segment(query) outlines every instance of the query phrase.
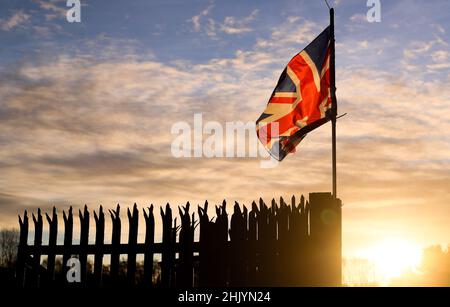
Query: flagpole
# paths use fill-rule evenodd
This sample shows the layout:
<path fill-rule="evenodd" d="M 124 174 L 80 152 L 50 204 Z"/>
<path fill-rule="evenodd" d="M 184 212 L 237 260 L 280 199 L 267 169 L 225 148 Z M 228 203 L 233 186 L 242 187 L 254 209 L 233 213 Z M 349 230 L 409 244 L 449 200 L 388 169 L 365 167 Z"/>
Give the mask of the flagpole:
<path fill-rule="evenodd" d="M 336 168 L 336 128 L 337 106 L 337 102 L 335 93 L 336 89 L 335 84 L 335 47 L 334 24 L 334 8 L 330 8 L 329 12 L 330 14 L 330 30 L 331 34 L 330 41 L 331 46 L 330 47 L 331 54 L 330 55 L 330 92 L 332 105 L 331 108 L 331 113 L 332 135 L 332 185 L 333 197 L 337 198 Z"/>

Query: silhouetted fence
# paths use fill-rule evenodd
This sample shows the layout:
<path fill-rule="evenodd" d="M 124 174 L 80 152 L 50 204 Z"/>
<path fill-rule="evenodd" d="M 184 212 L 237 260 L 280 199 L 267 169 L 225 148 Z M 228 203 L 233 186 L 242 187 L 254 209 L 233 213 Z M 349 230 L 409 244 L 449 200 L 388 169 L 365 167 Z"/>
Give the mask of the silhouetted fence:
<path fill-rule="evenodd" d="M 166 287 L 276 286 L 341 285 L 341 201 L 332 197 L 330 193 L 310 193 L 309 202 L 302 196 L 298 202 L 293 195 L 289 206 L 281 197 L 278 204 L 273 199 L 269 207 L 261 198 L 258 204 L 253 202 L 250 210 L 235 203 L 230 220 L 226 210 L 226 203 L 215 207 L 216 215 L 213 219 L 208 216 L 208 202 L 202 207 L 198 207 L 198 220 L 195 213 L 190 214 L 190 204 L 178 208 L 181 225 L 177 225 L 177 221 L 169 204 L 159 210 L 162 220 L 162 243 L 155 243 L 155 218 L 152 205 L 142 211 L 145 222 L 145 243 L 138 243 L 138 228 L 139 212 L 136 205 L 127 211 L 129 228 L 127 244 L 121 243 L 121 228 L 120 207 L 109 211 L 112 223 L 111 244 L 105 244 L 105 216 L 102 206 L 94 213 L 95 229 L 95 243 L 89 245 L 90 213 L 87 207 L 79 211 L 80 229 L 79 244 L 73 244 L 73 208 L 63 212 L 64 228 L 63 245 L 57 245 L 58 229 L 58 216 L 54 207 L 51 215 L 45 214 L 49 227 L 48 245 L 42 245 L 43 229 L 43 218 L 40 210 L 32 215 L 34 226 L 34 244 L 28 245 L 29 222 L 27 212 L 19 216 L 20 230 L 20 240 L 17 265 L 17 279 L 20 287 L 64 286 L 106 286 L 117 285 L 121 280 L 119 274 L 121 264 L 120 255 L 127 254 L 126 271 L 126 284 L 136 287 L 137 254 L 143 254 L 143 277 L 138 284 L 147 287 L 157 286 Z M 68 260 L 75 255 L 79 259 L 81 283 L 69 284 L 66 278 Z M 160 274 L 155 284 L 154 258 L 160 254 Z M 55 274 L 55 256 L 62 256 L 61 273 Z M 104 255 L 110 255 L 109 273 L 105 274 Z M 47 267 L 41 265 L 41 256 L 47 255 Z M 199 241 L 194 240 L 195 229 L 199 224 Z M 88 255 L 94 255 L 93 268 L 88 261 Z M 91 279 L 88 284 L 88 271 Z"/>

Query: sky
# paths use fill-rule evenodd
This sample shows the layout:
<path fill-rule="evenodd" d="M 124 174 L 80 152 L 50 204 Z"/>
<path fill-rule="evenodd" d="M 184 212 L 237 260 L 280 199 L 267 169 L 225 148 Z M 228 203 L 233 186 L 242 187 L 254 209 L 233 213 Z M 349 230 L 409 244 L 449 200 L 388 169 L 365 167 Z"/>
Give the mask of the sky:
<path fill-rule="evenodd" d="M 0 214 L 0 227 L 17 227 L 17 213 L 55 206 L 60 211 L 71 205 L 77 208 L 83 205 L 113 207 L 118 203 L 129 207 L 136 201 L 139 206 L 192 203 L 201 204 L 207 199 L 214 204 L 226 200 L 248 205 L 260 197 L 267 199 L 331 190 L 331 126 L 327 124 L 312 132 L 301 142 L 296 152 L 274 168 L 261 168 L 259 158 L 176 158 L 171 155 L 172 124 L 183 121 L 193 124 L 194 113 L 202 113 L 204 121 L 253 123 L 263 111 L 280 74 L 291 57 L 300 51 L 329 24 L 328 11 L 323 1 L 280 0 L 276 1 L 158 1 L 81 1 L 81 23 L 68 23 L 66 1 L 22 0 L 1 0 L 0 5 Z M 450 36 L 450 1 L 381 1 L 381 22 L 368 23 L 366 0 L 330 1 L 335 6 L 336 48 L 336 80 L 339 114 L 348 113 L 338 121 L 337 139 L 338 195 L 343 201 L 343 255 L 354 255 L 385 238 L 400 238 L 422 246 L 450 243 Z"/>

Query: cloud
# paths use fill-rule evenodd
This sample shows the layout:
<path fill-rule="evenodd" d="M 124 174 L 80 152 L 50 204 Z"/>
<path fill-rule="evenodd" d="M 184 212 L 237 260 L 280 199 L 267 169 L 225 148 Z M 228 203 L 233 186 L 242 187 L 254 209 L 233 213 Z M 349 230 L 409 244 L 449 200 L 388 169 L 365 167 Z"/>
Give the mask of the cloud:
<path fill-rule="evenodd" d="M 30 16 L 30 15 L 21 10 L 14 12 L 8 19 L 4 20 L 0 20 L 0 28 L 4 31 L 9 31 L 24 24 L 29 20 Z"/>
<path fill-rule="evenodd" d="M 227 34 L 239 34 L 254 31 L 249 26 L 250 23 L 255 19 L 258 14 L 258 10 L 256 9 L 255 9 L 247 16 L 241 19 L 238 19 L 234 17 L 228 16 L 226 17 L 220 27 L 221 31 Z"/>
<path fill-rule="evenodd" d="M 411 47 L 409 49 L 405 49 L 403 54 L 405 58 L 410 59 L 416 58 L 418 56 L 422 54 L 427 54 L 436 43 L 436 41 L 434 41 L 422 42 L 416 41 L 411 43 Z"/>
<path fill-rule="evenodd" d="M 429 70 L 430 71 L 442 70 L 446 70 L 450 69 L 450 63 L 440 63 L 438 64 L 429 64 L 426 66 Z"/>
<path fill-rule="evenodd" d="M 445 34 L 446 32 L 444 28 L 445 27 L 440 26 L 442 25 L 436 24 L 431 24 L 431 26 L 437 30 L 440 34 Z"/>
<path fill-rule="evenodd" d="M 352 22 L 355 23 L 366 23 L 367 21 L 367 17 L 366 15 L 361 13 L 358 13 L 353 15 L 348 19 Z"/>
<path fill-rule="evenodd" d="M 231 16 L 226 16 L 222 22 L 218 22 L 209 16 L 214 6 L 211 4 L 197 15 L 193 16 L 189 21 L 193 26 L 193 31 L 198 32 L 204 31 L 209 38 L 217 39 L 217 33 L 219 32 L 224 33 L 230 35 L 242 34 L 243 33 L 252 32 L 253 30 L 250 26 L 251 22 L 255 20 L 258 14 L 258 10 L 256 9 L 251 12 L 248 16 L 242 18 L 238 18 Z"/>
<path fill-rule="evenodd" d="M 432 53 L 432 60 L 437 63 L 447 61 L 450 57 L 450 52 L 447 50 L 439 50 Z"/>
<path fill-rule="evenodd" d="M 65 1 L 51 0 L 32 0 L 42 9 L 48 11 L 52 13 L 55 13 L 55 15 L 47 14 L 46 16 L 47 20 L 51 20 L 57 16 L 61 17 L 66 15 L 67 9 L 65 5 Z"/>
<path fill-rule="evenodd" d="M 211 11 L 214 6 L 213 4 L 210 4 L 208 7 L 203 10 L 197 15 L 193 16 L 190 20 L 191 23 L 192 21 L 194 31 L 199 32 L 201 29 L 201 20 L 209 16 L 209 15 Z"/>
<path fill-rule="evenodd" d="M 298 49 L 298 44 L 307 44 L 323 31 L 324 27 L 310 20 L 299 18 L 288 18 L 287 21 L 272 28 L 271 36 L 267 39 L 257 39 L 257 47 L 266 49 L 267 51 L 269 47 L 271 52 L 281 48 L 282 50 L 290 49 L 294 46 Z"/>
<path fill-rule="evenodd" d="M 432 39 L 424 40 L 411 40 L 406 46 L 403 51 L 403 57 L 401 61 L 403 67 L 410 72 L 425 74 L 432 74 L 445 72 L 449 68 L 448 63 L 450 52 L 449 44 L 446 37 L 441 35 L 444 33 L 438 26 L 437 32 L 431 32 Z M 437 28 L 432 25 L 433 30 Z"/>

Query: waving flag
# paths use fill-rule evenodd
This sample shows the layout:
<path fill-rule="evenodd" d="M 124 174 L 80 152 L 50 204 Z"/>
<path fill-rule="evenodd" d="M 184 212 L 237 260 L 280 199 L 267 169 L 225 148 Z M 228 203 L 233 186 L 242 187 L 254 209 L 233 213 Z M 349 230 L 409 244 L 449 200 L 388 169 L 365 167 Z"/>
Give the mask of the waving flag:
<path fill-rule="evenodd" d="M 330 27 L 328 27 L 303 50 L 292 58 L 282 73 L 264 111 L 256 122 L 258 137 L 263 144 L 273 157 L 280 161 L 284 159 L 288 153 L 294 152 L 296 147 L 308 132 L 326 123 L 330 118 L 330 114 L 332 101 L 330 93 L 330 69 Z"/>

